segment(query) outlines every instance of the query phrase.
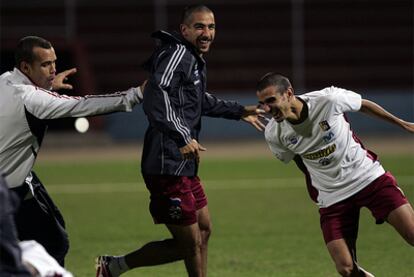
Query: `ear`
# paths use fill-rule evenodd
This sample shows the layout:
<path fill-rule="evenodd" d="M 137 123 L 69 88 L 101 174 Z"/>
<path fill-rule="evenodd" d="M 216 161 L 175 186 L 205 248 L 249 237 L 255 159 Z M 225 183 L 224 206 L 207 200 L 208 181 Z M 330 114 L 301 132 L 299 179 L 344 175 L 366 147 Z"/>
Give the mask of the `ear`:
<path fill-rule="evenodd" d="M 181 34 L 185 37 L 186 35 L 187 26 L 184 24 L 180 24 L 180 30 Z"/>
<path fill-rule="evenodd" d="M 287 96 L 290 101 L 294 95 L 294 91 L 292 87 L 289 87 L 287 90 Z"/>
<path fill-rule="evenodd" d="M 24 73 L 27 75 L 30 74 L 31 68 L 30 69 L 30 64 L 24 61 L 23 60 L 20 64 L 19 69 Z"/>

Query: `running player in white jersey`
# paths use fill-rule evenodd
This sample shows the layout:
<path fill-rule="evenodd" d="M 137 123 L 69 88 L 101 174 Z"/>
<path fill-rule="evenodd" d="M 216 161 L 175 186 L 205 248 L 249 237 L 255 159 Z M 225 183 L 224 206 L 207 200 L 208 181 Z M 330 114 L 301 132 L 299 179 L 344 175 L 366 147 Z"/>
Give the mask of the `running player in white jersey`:
<path fill-rule="evenodd" d="M 414 246 L 414 211 L 390 172 L 385 171 L 374 153 L 366 149 L 352 131 L 344 113 L 359 111 L 392 123 L 414 134 L 414 123 L 407 122 L 389 113 L 373 102 L 363 99 L 355 92 L 333 87 L 296 96 L 288 78 L 274 73 L 266 73 L 257 84 L 257 96 L 261 107 L 273 117 L 266 127 L 265 136 L 272 153 L 284 163 L 294 160 L 299 168 L 304 172 L 310 196 L 319 206 L 321 228 L 329 252 L 335 263 L 337 271 L 343 276 L 374 276 L 361 268 L 356 262 L 356 244 L 360 207 L 366 207 L 370 209 L 378 224 L 386 221 L 393 226 L 408 243 Z"/>
<path fill-rule="evenodd" d="M 4 172 L 5 178 L 10 188 L 18 194 L 22 201 L 16 216 L 16 223 L 20 240 L 37 240 L 62 266 L 69 246 L 63 218 L 40 181 L 32 169 L 46 131 L 49 119 L 98 115 L 119 111 L 129 111 L 142 100 L 141 88 L 131 88 L 127 91 L 104 95 L 94 95 L 82 97 L 71 97 L 50 91 L 53 89 L 70 88 L 72 87 L 64 82 L 67 76 L 74 73 L 75 69 L 69 70 L 57 75 L 55 62 L 57 58 L 51 43 L 42 38 L 32 36 L 21 39 L 15 51 L 16 65 L 13 71 L 3 73 L 0 78 L 0 170 Z"/>

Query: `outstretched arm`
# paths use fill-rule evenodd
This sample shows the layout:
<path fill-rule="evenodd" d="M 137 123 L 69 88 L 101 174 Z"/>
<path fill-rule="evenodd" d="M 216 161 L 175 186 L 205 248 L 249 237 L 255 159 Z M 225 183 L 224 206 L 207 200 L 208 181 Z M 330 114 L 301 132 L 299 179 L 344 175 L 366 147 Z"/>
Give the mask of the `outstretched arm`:
<path fill-rule="evenodd" d="M 377 104 L 371 101 L 364 99 L 362 99 L 362 103 L 360 111 L 364 113 L 383 120 L 387 121 L 404 129 L 412 133 L 414 133 L 414 123 L 405 121 L 395 116 L 384 109 L 384 108 Z"/>
<path fill-rule="evenodd" d="M 233 119 L 237 120 L 241 119 L 250 124 L 258 130 L 263 131 L 265 127 L 259 118 L 264 112 L 263 110 L 259 109 L 255 106 L 243 106 L 234 101 L 222 100 L 209 93 L 205 92 L 203 101 L 202 110 L 204 116 L 215 117 L 220 117 L 228 119 Z"/>

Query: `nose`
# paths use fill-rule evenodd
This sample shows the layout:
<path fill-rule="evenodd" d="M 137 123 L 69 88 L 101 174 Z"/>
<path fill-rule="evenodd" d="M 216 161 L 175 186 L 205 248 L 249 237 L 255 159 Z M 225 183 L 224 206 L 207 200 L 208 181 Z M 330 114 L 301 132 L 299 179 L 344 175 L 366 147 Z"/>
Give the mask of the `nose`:
<path fill-rule="evenodd" d="M 210 30 L 208 26 L 207 26 L 203 28 L 202 31 L 202 35 L 204 36 L 211 37 L 212 30 Z"/>
<path fill-rule="evenodd" d="M 56 72 L 56 64 L 54 61 L 52 64 L 51 62 L 50 70 L 50 74 L 55 74 Z"/>

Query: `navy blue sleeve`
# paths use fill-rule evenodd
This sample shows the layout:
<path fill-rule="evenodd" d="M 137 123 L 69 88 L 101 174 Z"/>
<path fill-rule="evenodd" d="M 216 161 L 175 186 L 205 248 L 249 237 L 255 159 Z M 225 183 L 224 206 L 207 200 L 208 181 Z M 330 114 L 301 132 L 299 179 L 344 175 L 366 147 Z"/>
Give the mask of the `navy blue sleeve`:
<path fill-rule="evenodd" d="M 0 172 L 0 276 L 9 276 L 30 277 L 31 275 L 22 263 L 22 254 L 18 243 L 17 232 L 14 220 L 14 216 L 18 203 L 18 197 L 14 195 L 14 192 L 8 188 L 7 183 Z"/>
<path fill-rule="evenodd" d="M 204 95 L 202 108 L 203 115 L 211 117 L 220 117 L 224 118 L 229 119 L 239 120 L 242 116 L 244 110 L 243 106 L 234 101 L 221 100 L 209 93 L 205 92 Z"/>
<path fill-rule="evenodd" d="M 181 45 L 173 45 L 168 49 L 160 53 L 154 62 L 153 71 L 149 79 L 144 95 L 143 108 L 151 125 L 155 128 L 167 135 L 177 143 L 178 147 L 184 146 L 190 143 L 192 139 L 190 129 L 177 111 L 174 104 L 179 101 L 172 96 L 179 94 L 173 91 L 179 88 L 182 81 L 185 75 L 182 63 L 183 58 L 186 51 L 185 46 Z"/>

